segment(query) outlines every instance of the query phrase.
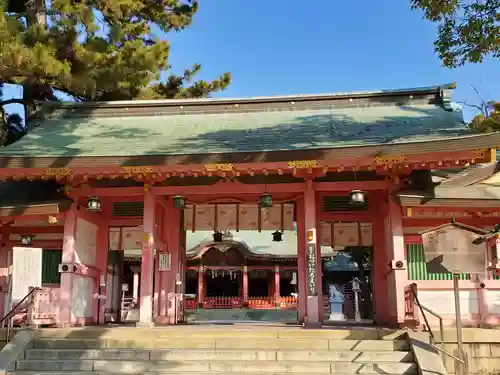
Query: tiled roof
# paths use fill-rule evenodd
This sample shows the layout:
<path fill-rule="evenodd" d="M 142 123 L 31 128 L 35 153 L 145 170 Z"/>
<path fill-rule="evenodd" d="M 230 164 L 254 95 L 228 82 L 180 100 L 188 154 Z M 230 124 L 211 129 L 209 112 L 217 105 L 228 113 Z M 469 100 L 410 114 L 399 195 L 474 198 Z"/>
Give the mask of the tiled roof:
<path fill-rule="evenodd" d="M 94 110 L 88 106 L 70 105 L 59 105 L 56 111 L 59 115 L 48 118 L 21 140 L 0 150 L 0 156 L 26 156 L 43 157 L 177 155 L 243 152 L 284 151 L 306 149 L 318 149 L 425 141 L 459 137 L 471 134 L 462 119 L 461 112 L 445 106 L 446 99 L 432 100 L 431 89 L 424 98 L 422 90 L 414 89 L 416 94 L 402 99 L 403 91 L 368 93 L 348 93 L 311 98 L 303 96 L 257 99 L 219 101 L 215 100 L 190 101 L 184 108 L 181 102 L 159 102 L 153 107 L 154 102 L 143 103 L 137 102 L 106 104 Z"/>

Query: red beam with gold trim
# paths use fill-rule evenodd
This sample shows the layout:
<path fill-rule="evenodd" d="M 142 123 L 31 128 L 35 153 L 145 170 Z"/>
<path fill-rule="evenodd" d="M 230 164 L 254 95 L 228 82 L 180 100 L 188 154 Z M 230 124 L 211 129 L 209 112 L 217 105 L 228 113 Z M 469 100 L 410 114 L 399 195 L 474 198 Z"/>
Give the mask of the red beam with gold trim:
<path fill-rule="evenodd" d="M 0 168 L 0 179 L 29 180 L 41 179 L 46 180 L 52 179 L 70 181 L 77 179 L 84 183 L 90 179 L 101 180 L 105 178 L 115 179 L 120 178 L 149 181 L 162 180 L 174 176 L 184 177 L 189 176 L 232 176 L 262 174 L 315 175 L 330 172 L 374 170 L 398 172 L 402 173 L 415 169 L 437 169 L 491 161 L 492 153 L 490 149 L 481 149 L 479 150 L 467 150 L 448 152 L 431 152 L 423 154 L 387 154 L 375 156 L 366 156 L 344 158 L 328 157 L 328 153 L 333 150 L 326 150 L 325 160 L 294 160 L 279 162 L 232 163 L 152 165 L 136 166 L 97 165 L 92 167 L 34 168 Z"/>

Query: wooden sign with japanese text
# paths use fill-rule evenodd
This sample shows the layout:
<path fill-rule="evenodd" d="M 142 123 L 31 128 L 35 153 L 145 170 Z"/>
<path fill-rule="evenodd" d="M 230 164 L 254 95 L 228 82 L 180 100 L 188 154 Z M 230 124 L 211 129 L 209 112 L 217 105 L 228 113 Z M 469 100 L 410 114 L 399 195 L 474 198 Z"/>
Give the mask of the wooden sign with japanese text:
<path fill-rule="evenodd" d="M 308 244 L 307 253 L 307 265 L 308 295 L 313 297 L 316 293 L 316 244 L 312 243 Z"/>
<path fill-rule="evenodd" d="M 427 271 L 430 273 L 461 273 L 482 274 L 485 272 L 486 258 L 486 246 L 484 243 L 476 245 L 472 242 L 482 234 L 454 225 L 454 223 L 421 233 L 424 247 L 425 258 L 427 265 Z"/>
<path fill-rule="evenodd" d="M 42 287 L 42 248 L 20 247 L 14 247 L 13 251 L 11 294 L 11 306 L 15 305 L 25 297 L 29 291 L 30 287 Z"/>

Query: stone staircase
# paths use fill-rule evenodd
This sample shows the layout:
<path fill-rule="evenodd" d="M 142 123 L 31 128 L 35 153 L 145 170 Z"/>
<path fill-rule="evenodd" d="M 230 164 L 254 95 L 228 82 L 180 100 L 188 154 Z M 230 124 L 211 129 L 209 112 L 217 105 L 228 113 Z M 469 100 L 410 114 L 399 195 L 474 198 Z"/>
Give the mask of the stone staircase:
<path fill-rule="evenodd" d="M 26 375 L 86 375 L 135 374 L 206 375 L 216 373 L 228 373 L 244 375 L 257 374 L 288 374 L 293 373 L 338 374 L 418 374 L 417 366 L 414 361 L 404 332 L 398 331 L 370 329 L 330 329 L 306 330 L 294 327 L 258 326 L 185 326 L 144 329 L 138 328 L 87 329 L 71 330 L 55 329 L 38 331 L 37 336 L 25 353 L 24 358 L 16 362 L 14 371 L 7 374 Z"/>

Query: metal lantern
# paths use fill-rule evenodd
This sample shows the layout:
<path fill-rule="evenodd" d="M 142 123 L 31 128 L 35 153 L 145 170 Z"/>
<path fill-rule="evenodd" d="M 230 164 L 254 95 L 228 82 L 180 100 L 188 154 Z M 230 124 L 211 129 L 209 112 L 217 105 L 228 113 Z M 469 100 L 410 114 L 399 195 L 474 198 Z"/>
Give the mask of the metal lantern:
<path fill-rule="evenodd" d="M 234 237 L 233 238 L 233 234 L 229 231 L 226 231 L 223 235 L 223 240 L 226 241 L 232 241 Z"/>
<path fill-rule="evenodd" d="M 33 244 L 35 236 L 30 234 L 31 235 L 21 235 L 21 244 L 27 246 L 29 246 Z"/>
<path fill-rule="evenodd" d="M 223 240 L 223 236 L 222 232 L 218 231 L 215 231 L 213 234 L 213 241 L 216 242 L 222 242 Z"/>
<path fill-rule="evenodd" d="M 181 210 L 185 208 L 185 198 L 181 195 L 176 195 L 172 197 L 172 198 L 174 206 L 177 209 L 181 209 Z"/>
<path fill-rule="evenodd" d="M 283 241 L 283 233 L 280 231 L 276 231 L 272 233 L 272 237 L 273 237 L 272 241 L 275 242 L 279 242 Z"/>
<path fill-rule="evenodd" d="M 101 203 L 99 198 L 97 197 L 92 197 L 88 199 L 87 204 L 87 210 L 91 212 L 100 212 L 101 210 Z"/>
<path fill-rule="evenodd" d="M 259 201 L 259 207 L 262 208 L 268 208 L 272 207 L 273 203 L 272 195 L 271 195 L 267 193 L 264 193 L 260 196 Z"/>
<path fill-rule="evenodd" d="M 349 193 L 350 197 L 350 204 L 359 205 L 365 204 L 366 203 L 365 199 L 365 195 L 363 191 L 359 190 L 353 190 Z"/>

